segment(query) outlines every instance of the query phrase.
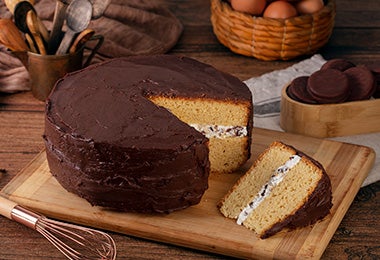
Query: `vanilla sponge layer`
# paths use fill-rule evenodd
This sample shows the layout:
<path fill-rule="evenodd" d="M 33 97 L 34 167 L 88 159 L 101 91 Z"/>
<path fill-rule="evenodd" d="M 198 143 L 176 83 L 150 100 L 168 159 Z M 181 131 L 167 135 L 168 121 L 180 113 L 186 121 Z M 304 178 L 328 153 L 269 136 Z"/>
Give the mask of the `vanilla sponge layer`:
<path fill-rule="evenodd" d="M 246 127 L 249 132 L 251 129 L 250 123 L 252 114 L 252 103 L 245 102 L 222 101 L 207 99 L 200 99 L 174 98 L 158 96 L 152 96 L 148 98 L 157 105 L 164 107 L 176 116 L 182 121 L 188 124 L 197 124 L 229 126 L 239 126 Z M 209 158 L 211 171 L 224 172 L 230 172 L 237 169 L 246 162 L 250 154 L 249 150 L 251 142 L 251 134 L 249 133 L 245 136 L 236 137 L 216 138 L 213 137 L 209 138 Z"/>
<path fill-rule="evenodd" d="M 302 157 L 299 163 L 297 164 L 287 172 L 284 178 L 259 205 L 247 218 L 243 223 L 244 226 L 254 231 L 261 236 L 276 224 L 283 221 L 288 217 L 292 215 L 307 201 L 309 196 L 317 186 L 322 175 L 322 171 L 308 160 Z M 264 153 L 258 159 L 246 174 L 240 179 L 223 199 L 220 204 L 220 210 L 223 215 L 230 218 L 237 219 L 240 213 L 255 197 L 261 189 L 269 180 L 278 167 L 285 164 L 295 152 L 294 150 L 278 145 L 280 146 L 273 146 Z"/>

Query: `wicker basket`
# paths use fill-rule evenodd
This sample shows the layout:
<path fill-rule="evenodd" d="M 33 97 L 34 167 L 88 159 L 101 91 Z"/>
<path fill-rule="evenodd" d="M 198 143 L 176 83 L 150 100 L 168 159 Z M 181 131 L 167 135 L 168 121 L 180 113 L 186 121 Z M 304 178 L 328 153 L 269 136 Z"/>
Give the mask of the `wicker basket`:
<path fill-rule="evenodd" d="M 286 19 L 276 19 L 252 16 L 244 13 L 233 10 L 228 2 L 221 0 L 211 0 L 211 20 L 214 32 L 220 42 L 234 52 L 240 54 L 247 56 L 252 56 L 261 60 L 288 60 L 299 56 L 312 54 L 326 44 L 331 35 L 333 29 L 336 10 L 335 0 L 328 0 L 323 9 L 313 14 L 299 16 Z"/>

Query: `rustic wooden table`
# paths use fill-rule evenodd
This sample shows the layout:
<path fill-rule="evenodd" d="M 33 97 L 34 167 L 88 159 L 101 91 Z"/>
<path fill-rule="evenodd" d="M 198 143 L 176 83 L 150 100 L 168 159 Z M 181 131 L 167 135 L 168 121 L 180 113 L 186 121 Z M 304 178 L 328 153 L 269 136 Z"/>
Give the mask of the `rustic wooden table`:
<path fill-rule="evenodd" d="M 285 62 L 266 62 L 233 54 L 219 43 L 213 34 L 209 18 L 210 14 L 209 1 L 199 0 L 186 1 L 176 0 L 168 0 L 163 2 L 171 9 L 184 25 L 184 32 L 179 42 L 172 51 L 173 54 L 189 56 L 213 65 L 220 69 L 233 74 L 244 80 L 273 70 L 285 68 L 298 61 L 296 60 Z M 20 93 L 11 95 L 0 95 L 0 188 L 4 187 L 27 163 L 43 149 L 42 135 L 43 131 L 44 104 L 32 97 L 31 93 Z M 363 1 L 349 0 L 337 0 L 337 11 L 336 22 L 332 37 L 329 42 L 320 52 L 325 58 L 346 58 L 356 63 L 371 64 L 380 64 L 380 4 L 378 0 L 367 0 Z M 380 259 L 380 181 L 360 190 L 323 255 L 322 259 Z M 63 256 L 36 232 L 4 218 L 0 218 L 0 259 L 63 259 Z M 222 259 L 226 257 L 218 255 L 140 239 L 118 234 L 111 233 L 117 243 L 119 259 L 154 259 L 158 258 L 187 259 Z"/>

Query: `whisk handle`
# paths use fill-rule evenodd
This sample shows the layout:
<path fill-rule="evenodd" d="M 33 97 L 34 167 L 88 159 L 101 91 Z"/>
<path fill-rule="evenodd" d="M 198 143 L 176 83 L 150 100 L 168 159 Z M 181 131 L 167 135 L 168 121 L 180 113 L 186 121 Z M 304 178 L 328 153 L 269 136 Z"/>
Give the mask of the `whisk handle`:
<path fill-rule="evenodd" d="M 12 219 L 12 211 L 14 208 L 14 207 L 18 205 L 18 204 L 8 199 L 3 197 L 4 196 L 0 196 L 0 214 L 3 216 L 9 218 L 7 219 Z"/>
<path fill-rule="evenodd" d="M 43 216 L 39 214 L 21 206 L 14 202 L 2 196 L 0 196 L 0 214 L 8 218 L 24 225 L 30 228 L 35 229 L 36 229 L 36 225 L 37 223 Z"/>

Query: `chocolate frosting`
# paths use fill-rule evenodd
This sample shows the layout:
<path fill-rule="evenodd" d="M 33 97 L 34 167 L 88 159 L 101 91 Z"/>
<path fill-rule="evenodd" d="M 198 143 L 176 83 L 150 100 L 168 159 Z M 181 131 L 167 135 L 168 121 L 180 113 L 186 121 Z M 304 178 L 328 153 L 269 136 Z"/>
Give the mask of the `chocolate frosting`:
<path fill-rule="evenodd" d="M 184 123 L 165 109 L 156 105 L 149 100 L 149 96 L 159 95 L 169 97 L 197 98 L 227 100 L 235 102 L 251 102 L 251 94 L 247 87 L 238 79 L 192 59 L 167 55 L 157 55 L 114 59 L 67 75 L 57 83 L 46 103 L 45 140 L 48 162 L 52 173 L 64 188 L 86 199 L 92 204 L 127 211 L 150 212 L 169 212 L 187 207 L 198 203 L 207 187 L 209 168 L 207 138 L 193 128 Z"/>
<path fill-rule="evenodd" d="M 290 230 L 311 225 L 322 219 L 327 215 L 328 215 L 332 206 L 332 195 L 331 182 L 323 166 L 317 161 L 311 157 L 300 151 L 291 146 L 290 147 L 296 151 L 296 154 L 309 160 L 319 168 L 322 170 L 322 177 L 319 181 L 316 188 L 309 196 L 307 200 L 294 214 L 289 216 L 282 221 L 277 223 L 265 232 L 260 238 L 264 239 L 269 237 L 275 234 L 284 228 L 288 228 Z"/>

